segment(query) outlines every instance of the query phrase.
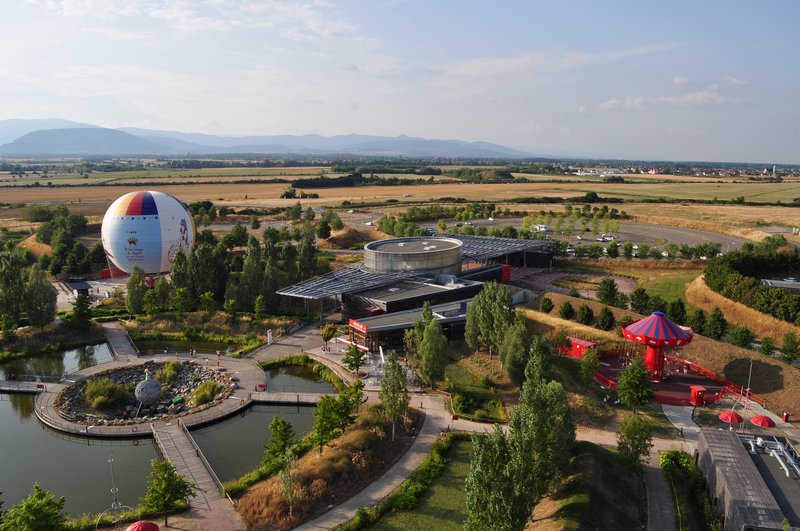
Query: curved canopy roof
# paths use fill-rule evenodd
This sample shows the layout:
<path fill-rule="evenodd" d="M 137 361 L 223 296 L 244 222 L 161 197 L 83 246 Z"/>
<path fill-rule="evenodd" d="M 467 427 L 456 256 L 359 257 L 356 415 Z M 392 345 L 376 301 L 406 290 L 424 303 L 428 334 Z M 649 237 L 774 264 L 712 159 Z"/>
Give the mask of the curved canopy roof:
<path fill-rule="evenodd" d="M 624 337 L 630 340 L 650 346 L 655 346 L 659 347 L 668 346 L 680 346 L 688 344 L 692 339 L 694 334 L 690 329 L 682 327 L 673 322 L 662 312 L 654 312 L 649 316 L 634 323 L 622 329 Z"/>

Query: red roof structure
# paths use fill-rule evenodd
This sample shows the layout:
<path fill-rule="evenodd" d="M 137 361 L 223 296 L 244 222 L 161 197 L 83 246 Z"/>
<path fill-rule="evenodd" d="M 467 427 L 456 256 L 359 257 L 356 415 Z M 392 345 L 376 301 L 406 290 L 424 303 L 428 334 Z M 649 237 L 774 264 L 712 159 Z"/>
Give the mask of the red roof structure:
<path fill-rule="evenodd" d="M 691 342 L 694 334 L 690 328 L 680 326 L 673 322 L 662 312 L 654 312 L 649 316 L 621 329 L 623 336 L 627 339 L 646 346 L 645 359 L 645 364 L 651 375 L 652 380 L 659 381 L 663 378 L 665 359 L 664 348 L 683 346 Z"/>

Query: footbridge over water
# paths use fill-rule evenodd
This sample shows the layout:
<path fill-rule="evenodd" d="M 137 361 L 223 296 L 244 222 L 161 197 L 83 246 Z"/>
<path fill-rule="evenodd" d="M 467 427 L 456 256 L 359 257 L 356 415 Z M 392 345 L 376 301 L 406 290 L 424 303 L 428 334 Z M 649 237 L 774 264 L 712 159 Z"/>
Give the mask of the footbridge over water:
<path fill-rule="evenodd" d="M 281 404 L 316 405 L 323 396 L 335 396 L 331 394 L 309 393 L 281 392 L 252 392 L 249 397 L 254 403 Z"/>
<path fill-rule="evenodd" d="M 154 439 L 163 457 L 171 463 L 179 474 L 198 487 L 198 496 L 209 502 L 223 498 L 223 487 L 221 482 L 198 446 L 179 418 L 178 421 L 153 424 L 149 424 Z"/>
<path fill-rule="evenodd" d="M 23 393 L 34 394 L 46 391 L 46 384 L 37 382 L 0 380 L 0 393 Z"/>

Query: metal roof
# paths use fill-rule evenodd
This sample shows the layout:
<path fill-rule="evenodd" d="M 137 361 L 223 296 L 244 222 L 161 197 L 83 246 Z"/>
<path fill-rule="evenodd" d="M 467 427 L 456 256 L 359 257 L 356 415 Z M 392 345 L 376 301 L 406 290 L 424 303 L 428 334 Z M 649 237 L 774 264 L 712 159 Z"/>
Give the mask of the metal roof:
<path fill-rule="evenodd" d="M 387 273 L 379 273 L 365 269 L 363 261 L 348 267 L 319 276 L 279 290 L 278 294 L 287 296 L 311 299 L 317 299 L 335 296 L 345 293 L 352 293 L 389 285 L 405 279 L 425 275 L 420 271 L 410 271 Z M 462 241 L 462 260 L 466 262 L 487 260 L 522 251 L 537 251 L 544 252 L 549 250 L 551 244 L 542 241 L 480 236 L 456 235 L 448 235 L 448 237 Z"/>
<path fill-rule="evenodd" d="M 416 275 L 417 271 L 386 273 L 381 273 L 369 271 L 363 268 L 363 261 L 351 266 L 322 275 L 278 290 L 278 294 L 287 296 L 311 299 L 317 299 L 339 295 L 343 293 L 356 292 L 388 285 Z"/>
<path fill-rule="evenodd" d="M 549 242 L 534 240 L 493 237 L 464 235 L 459 234 L 457 235 L 447 235 L 449 237 L 463 241 L 462 254 L 464 261 L 480 261 L 495 258 L 509 254 L 524 251 L 537 251 L 544 252 L 549 250 L 550 246 Z"/>

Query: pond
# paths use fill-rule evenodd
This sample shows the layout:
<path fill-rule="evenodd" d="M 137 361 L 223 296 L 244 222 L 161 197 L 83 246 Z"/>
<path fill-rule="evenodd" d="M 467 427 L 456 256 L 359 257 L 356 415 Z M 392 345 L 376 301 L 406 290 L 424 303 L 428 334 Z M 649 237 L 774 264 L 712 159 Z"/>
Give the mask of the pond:
<path fill-rule="evenodd" d="M 314 406 L 300 406 L 269 404 L 257 404 L 250 408 L 242 416 L 237 416 L 220 423 L 194 431 L 191 433 L 222 482 L 236 479 L 260 465 L 264 455 L 264 445 L 270 441 L 270 433 L 267 427 L 275 416 L 281 416 L 291 423 L 298 438 L 312 430 Z M 291 366 L 266 371 L 267 391 L 287 392 L 336 393 L 332 385 L 316 376 L 311 368 L 304 366 Z"/>
<path fill-rule="evenodd" d="M 108 459 L 113 456 L 114 476 L 120 502 L 132 506 L 138 505 L 145 492 L 151 459 L 160 457 L 151 439 L 126 441 L 80 438 L 65 435 L 42 426 L 34 414 L 34 395 L 0 394 L 0 447 L 4 451 L 0 463 L 0 490 L 5 510 L 31 494 L 34 481 L 57 496 L 66 496 L 65 510 L 74 517 L 89 512 L 100 512 L 109 508 L 112 501 L 110 469 Z M 298 438 L 313 428 L 313 406 L 267 405 L 252 406 L 242 414 L 191 433 L 222 481 L 235 479 L 260 465 L 264 454 L 263 445 L 269 442 L 269 424 L 275 416 L 282 416 L 292 424 Z M 289 367 L 270 371 L 267 375 L 268 389 L 303 392 L 334 392 L 332 385 L 318 379 L 308 367 Z M 64 354 L 64 370 L 71 366 L 71 357 Z M 59 365 L 55 373 L 63 372 Z M 94 354 L 97 361 L 103 356 Z"/>
<path fill-rule="evenodd" d="M 126 505 L 136 506 L 145 493 L 151 459 L 159 457 L 151 439 L 143 439 L 134 447 L 134 441 L 101 440 L 71 437 L 44 427 L 34 415 L 34 396 L 25 394 L 0 394 L 0 448 L 4 449 L 0 463 L 0 490 L 6 510 L 32 493 L 34 481 L 57 496 L 66 496 L 65 510 L 71 515 L 78 516 L 84 513 L 101 512 L 109 508 L 113 500 L 110 490 L 112 486 L 109 458 L 113 456 L 113 470 L 119 501 Z"/>
<path fill-rule="evenodd" d="M 69 373 L 113 360 L 113 356 L 107 343 L 95 345 L 90 345 L 71 350 L 45 353 L 0 363 L 0 379 L 8 379 L 13 375 L 17 380 L 30 381 L 52 381 L 59 378 L 65 373 Z"/>

